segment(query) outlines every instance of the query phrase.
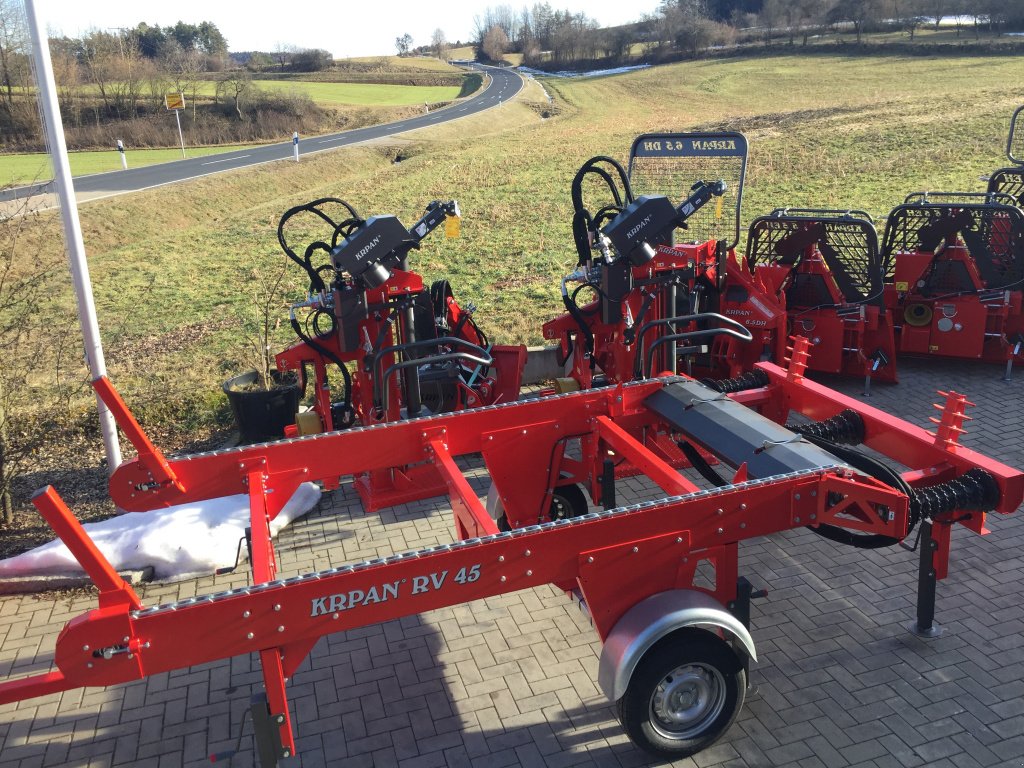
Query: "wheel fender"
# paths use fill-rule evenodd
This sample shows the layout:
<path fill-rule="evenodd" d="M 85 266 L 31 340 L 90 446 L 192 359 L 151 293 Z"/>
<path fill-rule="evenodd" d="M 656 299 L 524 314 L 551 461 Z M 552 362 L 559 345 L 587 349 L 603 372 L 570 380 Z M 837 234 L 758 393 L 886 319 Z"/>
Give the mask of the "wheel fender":
<path fill-rule="evenodd" d="M 713 597 L 701 591 L 679 589 L 658 593 L 643 600 L 628 610 L 613 627 L 604 644 L 599 663 L 598 683 L 611 701 L 617 701 L 624 695 L 632 675 L 642 656 L 662 638 L 679 629 L 694 626 L 710 626 L 721 630 L 754 662 L 757 658 L 753 640 L 748 629 Z"/>
<path fill-rule="evenodd" d="M 489 487 L 485 504 L 485 508 L 492 520 L 497 521 L 504 513 L 504 506 L 496 485 L 492 480 Z"/>

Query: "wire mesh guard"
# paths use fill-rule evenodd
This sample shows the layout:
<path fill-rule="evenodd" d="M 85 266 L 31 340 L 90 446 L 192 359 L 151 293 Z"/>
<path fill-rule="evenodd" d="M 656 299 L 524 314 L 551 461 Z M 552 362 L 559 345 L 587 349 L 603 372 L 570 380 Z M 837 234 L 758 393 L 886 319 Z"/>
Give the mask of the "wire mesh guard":
<path fill-rule="evenodd" d="M 973 204 L 919 202 L 898 206 L 890 215 L 883 243 L 883 259 L 890 264 L 895 254 L 913 252 L 934 253 L 932 262 L 924 277 L 923 294 L 971 293 L 983 289 L 991 290 L 1014 287 L 1024 283 L 1024 213 L 1018 208 L 997 203 L 977 203 Z M 964 267 L 942 257 L 946 249 L 965 246 L 984 284 L 981 289 L 977 288 Z"/>
<path fill-rule="evenodd" d="M 1007 146 L 1007 156 L 1011 162 L 1019 164 L 1024 164 L 1024 105 L 1017 108 L 1012 117 Z"/>
<path fill-rule="evenodd" d="M 747 143 L 742 133 L 724 133 L 670 133 L 641 135 L 633 143 L 629 162 L 629 180 L 635 195 L 664 195 L 677 204 L 688 196 L 693 185 L 702 180 L 710 183 L 721 179 L 727 183 L 727 191 L 687 219 L 687 228 L 676 232 L 676 242 L 726 241 L 728 248 L 735 248 L 739 238 L 743 183 L 747 156 Z"/>
<path fill-rule="evenodd" d="M 746 256 L 752 268 L 759 264 L 783 265 L 795 268 L 791 286 L 796 289 L 793 295 L 786 294 L 788 303 L 795 306 L 818 306 L 831 302 L 830 293 L 824 288 L 822 275 L 806 275 L 802 280 L 796 268 L 810 247 L 817 251 L 847 303 L 861 303 L 878 299 L 882 293 L 882 281 L 885 270 L 881 261 L 876 230 L 866 214 L 855 216 L 846 213 L 830 216 L 812 212 L 807 215 L 790 215 L 777 211 L 772 214 L 755 220 L 749 228 Z"/>
<path fill-rule="evenodd" d="M 989 178 L 988 192 L 1010 196 L 1017 206 L 1024 206 L 1024 166 L 1000 169 L 994 172 Z M 1024 133 L 1022 133 L 1022 142 L 1024 142 Z"/>

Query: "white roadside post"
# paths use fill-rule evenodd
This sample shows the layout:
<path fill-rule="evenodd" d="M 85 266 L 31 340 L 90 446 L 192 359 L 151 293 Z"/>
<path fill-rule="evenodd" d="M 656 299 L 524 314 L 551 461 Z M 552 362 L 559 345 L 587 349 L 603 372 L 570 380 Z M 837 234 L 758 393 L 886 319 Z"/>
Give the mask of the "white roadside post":
<path fill-rule="evenodd" d="M 180 119 L 180 114 L 185 108 L 185 102 L 183 93 L 167 93 L 165 96 L 165 105 L 167 110 L 174 111 L 176 119 L 183 160 L 186 157 L 183 136 Z"/>
<path fill-rule="evenodd" d="M 294 160 L 299 163 L 299 135 L 297 131 L 293 133 L 293 150 Z"/>
<path fill-rule="evenodd" d="M 117 149 L 119 153 L 123 171 L 124 170 L 128 170 L 128 166 L 124 146 L 122 140 L 117 139 Z"/>
<path fill-rule="evenodd" d="M 93 380 L 106 375 L 106 370 L 83 240 L 64 136 L 46 30 L 37 13 L 35 0 L 25 0 L 26 15 L 33 43 L 33 56 L 38 77 L 37 87 L 47 135 L 50 143 L 54 175 L 76 299 L 80 325 L 83 335 L 85 357 Z M 106 454 L 109 472 L 113 472 L 122 462 L 116 424 L 110 411 L 97 396 L 99 418 Z"/>

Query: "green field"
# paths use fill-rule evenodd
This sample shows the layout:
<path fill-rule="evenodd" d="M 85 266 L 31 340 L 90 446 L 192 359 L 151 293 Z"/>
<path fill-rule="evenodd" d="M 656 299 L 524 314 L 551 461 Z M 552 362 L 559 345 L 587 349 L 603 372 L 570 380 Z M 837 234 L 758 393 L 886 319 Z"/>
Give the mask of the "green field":
<path fill-rule="evenodd" d="M 264 91 L 292 91 L 308 95 L 314 101 L 327 105 L 375 106 L 401 106 L 450 101 L 458 97 L 462 89 L 454 86 L 427 86 L 303 81 L 299 80 L 257 80 L 251 82 Z M 203 81 L 198 84 L 197 92 L 199 96 L 212 99 L 216 93 L 217 82 Z M 95 86 L 83 86 L 82 91 L 95 96 L 99 93 Z"/>
<path fill-rule="evenodd" d="M 430 200 L 457 198 L 464 214 L 461 239 L 449 240 L 435 232 L 410 259 L 427 280 L 450 277 L 458 298 L 478 305 L 477 320 L 494 342 L 541 342 L 540 324 L 560 311 L 558 279 L 575 265 L 569 187 L 576 170 L 589 157 L 603 153 L 623 160 L 635 135 L 651 131 L 737 129 L 747 133 L 751 149 L 744 203 L 744 223 L 779 206 L 862 208 L 880 220 L 912 190 L 983 189 L 978 177 L 1001 165 L 1010 115 L 1022 100 L 1019 59 L 1007 58 L 777 57 L 690 62 L 583 81 L 546 80 L 556 115 L 542 120 L 549 108 L 536 83 L 530 86 L 532 104 L 512 103 L 454 124 L 406 137 L 393 147 L 379 145 L 319 154 L 298 164 L 276 164 L 89 204 L 81 212 L 110 372 L 130 403 L 153 423 L 201 424 L 220 405 L 219 382 L 245 365 L 242 325 L 253 266 L 268 270 L 285 262 L 276 242 L 276 220 L 287 207 L 325 195 L 349 199 L 363 216 L 392 213 L 411 224 Z M 53 322 L 74 328 L 70 291 L 64 284 Z M 288 275 L 288 297 L 298 299 L 303 293 L 302 275 L 296 266 Z M 57 221 L 43 219 L 35 236 L 41 244 L 53 240 Z M 290 341 L 283 298 L 277 344 Z M 74 399 L 84 413 L 92 406 L 84 389 Z"/>
<path fill-rule="evenodd" d="M 266 91 L 283 90 L 294 91 L 305 94 L 318 103 L 367 106 L 401 106 L 449 101 L 458 97 L 461 89 L 457 87 L 392 85 L 351 83 L 291 82 L 285 84 L 271 80 L 253 80 L 253 84 Z M 211 97 L 215 94 L 216 84 L 211 82 L 203 82 L 198 93 Z"/>
<path fill-rule="evenodd" d="M 464 71 L 450 65 L 445 61 L 432 57 L 420 56 L 401 57 L 397 56 L 379 56 L 377 57 L 354 57 L 335 61 L 339 68 L 344 69 L 349 65 L 360 67 L 376 68 L 389 72 L 413 71 L 426 72 L 460 73 Z M 472 48 L 467 48 L 449 50 L 449 58 L 472 58 Z M 460 52 L 466 54 L 460 56 Z"/>
<path fill-rule="evenodd" d="M 54 178 L 49 155 L 41 153 L 23 154 L 0 154 L 0 187 L 21 185 Z M 121 170 L 121 162 L 116 149 L 108 152 L 69 152 L 72 175 L 77 176 Z M 133 150 L 129 148 L 126 153 L 129 167 L 139 167 L 181 159 L 181 149 L 147 149 Z M 244 145 L 206 147 L 186 147 L 186 157 L 195 157 L 243 149 Z"/>

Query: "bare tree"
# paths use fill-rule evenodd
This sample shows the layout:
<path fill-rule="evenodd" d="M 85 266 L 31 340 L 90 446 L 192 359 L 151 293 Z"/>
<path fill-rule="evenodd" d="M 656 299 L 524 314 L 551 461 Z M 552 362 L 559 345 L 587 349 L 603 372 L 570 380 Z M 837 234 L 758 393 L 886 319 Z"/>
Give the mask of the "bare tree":
<path fill-rule="evenodd" d="M 58 95 L 58 99 L 63 121 L 70 124 L 79 125 L 81 121 L 77 96 L 82 77 L 81 68 L 78 61 L 78 45 L 71 39 L 65 37 L 49 39 L 51 58 Z"/>
<path fill-rule="evenodd" d="M 446 59 L 449 45 L 444 32 L 440 27 L 433 31 L 431 46 L 435 56 L 439 59 Z"/>
<path fill-rule="evenodd" d="M 232 99 L 234 110 L 239 120 L 245 120 L 241 107 L 243 97 L 251 90 L 252 84 L 251 72 L 241 69 L 226 72 L 217 83 L 216 94 L 218 99 L 222 97 Z"/>
<path fill-rule="evenodd" d="M 488 60 L 495 61 L 500 61 L 502 56 L 507 49 L 509 42 L 507 35 L 501 27 L 495 25 L 490 28 L 484 36 L 481 46 L 482 53 Z"/>
<path fill-rule="evenodd" d="M 829 14 L 832 8 L 834 0 L 794 0 L 793 4 L 797 11 L 797 23 L 801 33 L 803 46 L 807 46 L 810 37 L 821 32 L 825 25 Z"/>
<path fill-rule="evenodd" d="M 275 60 L 278 64 L 281 71 L 284 71 L 290 63 L 293 55 L 297 49 L 294 45 L 279 44 L 275 48 L 273 55 Z"/>
<path fill-rule="evenodd" d="M 787 16 L 792 10 L 792 5 L 782 0 L 766 0 L 758 17 L 763 34 L 765 45 L 770 45 L 775 31 L 781 27 L 788 29 L 790 36 L 790 45 L 793 41 L 793 28 Z"/>
<path fill-rule="evenodd" d="M 406 33 L 396 38 L 395 43 L 397 52 L 399 56 L 407 56 L 413 43 L 413 37 L 408 33 Z"/>
<path fill-rule="evenodd" d="M 25 20 L 19 0 L 0 0 L 0 107 L 13 115 L 15 88 L 28 86 L 28 37 Z"/>
<path fill-rule="evenodd" d="M 934 19 L 934 27 L 937 32 L 940 27 L 942 19 L 949 13 L 950 0 L 928 0 L 927 5 L 927 14 Z"/>
<path fill-rule="evenodd" d="M 857 44 L 862 43 L 862 36 L 865 26 L 877 21 L 881 13 L 880 0 L 839 0 L 830 11 L 830 18 L 834 21 L 846 21 L 851 23 L 854 28 Z"/>
<path fill-rule="evenodd" d="M 13 509 L 11 486 L 16 476 L 26 465 L 32 454 L 48 436 L 45 430 L 16 428 L 18 419 L 23 417 L 38 394 L 32 389 L 33 378 L 39 374 L 45 345 L 53 343 L 52 332 L 51 279 L 59 271 L 62 254 L 60 249 L 27 249 L 24 239 L 34 215 L 30 198 L 0 214 L 0 345 L 8 362 L 0 366 L 0 509 L 6 523 L 12 523 Z"/>
<path fill-rule="evenodd" d="M 193 109 L 193 123 L 197 117 L 197 96 L 199 76 L 205 69 L 205 56 L 195 48 L 184 49 L 175 39 L 170 39 L 161 48 L 159 58 L 162 67 L 166 73 L 173 91 L 189 95 Z"/>
<path fill-rule="evenodd" d="M 114 35 L 98 30 L 91 30 L 82 39 L 81 59 L 87 77 L 97 88 L 105 113 L 113 110 L 113 98 L 112 89 L 116 87 L 118 76 L 118 44 Z M 97 113 L 97 124 L 100 117 Z"/>
<path fill-rule="evenodd" d="M 117 75 L 110 84 L 117 113 L 131 117 L 137 114 L 139 101 L 145 83 L 152 68 L 149 60 L 144 58 L 135 36 L 124 34 L 114 36 L 117 42 L 115 68 Z"/>

